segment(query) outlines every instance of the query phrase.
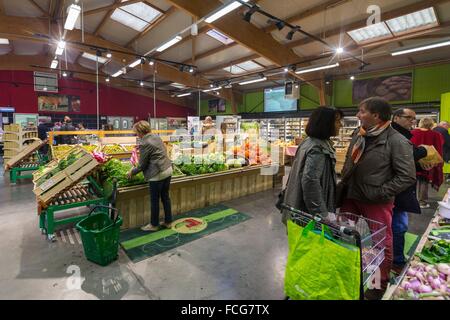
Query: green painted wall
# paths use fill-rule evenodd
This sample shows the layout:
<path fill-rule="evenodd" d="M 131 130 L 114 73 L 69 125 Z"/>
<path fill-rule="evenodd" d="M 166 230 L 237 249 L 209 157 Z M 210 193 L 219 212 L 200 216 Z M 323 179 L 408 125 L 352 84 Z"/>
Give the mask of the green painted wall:
<path fill-rule="evenodd" d="M 357 79 L 364 79 L 377 76 L 384 76 L 413 72 L 413 82 L 412 103 L 423 103 L 441 100 L 441 93 L 450 92 L 450 63 L 432 66 L 419 67 L 392 72 L 388 72 L 366 76 L 357 77 Z M 333 81 L 333 97 L 326 97 L 327 105 L 333 105 L 337 107 L 355 107 L 352 102 L 352 81 L 347 79 Z M 302 84 L 300 89 L 299 110 L 309 110 L 314 109 L 319 106 L 319 93 L 318 89 L 306 84 Z M 238 106 L 238 113 L 264 112 L 264 95 L 262 91 L 245 94 L 243 100 L 243 105 Z M 201 115 L 217 115 L 218 113 L 209 113 L 207 100 L 201 102 Z M 227 102 L 226 107 L 226 112 L 218 115 L 231 114 L 231 104 Z"/>
<path fill-rule="evenodd" d="M 450 92 L 444 94 L 442 94 L 441 97 L 440 118 L 441 121 L 449 121 L 450 123 Z M 450 173 L 450 164 L 446 163 L 444 165 L 444 173 Z"/>
<path fill-rule="evenodd" d="M 396 72 L 382 73 L 375 75 L 377 76 L 385 76 L 405 73 L 409 72 L 413 72 L 413 82 L 412 103 L 422 103 L 436 101 L 440 101 L 442 93 L 450 91 L 450 64 L 443 64 L 439 65 L 420 67 L 405 69 Z M 357 106 L 352 103 L 352 81 L 348 79 L 338 80 L 333 82 L 334 102 L 334 106 L 339 107 L 348 107 Z M 372 74 L 370 76 L 362 77 L 357 77 L 357 79 L 364 79 L 376 76 Z"/>

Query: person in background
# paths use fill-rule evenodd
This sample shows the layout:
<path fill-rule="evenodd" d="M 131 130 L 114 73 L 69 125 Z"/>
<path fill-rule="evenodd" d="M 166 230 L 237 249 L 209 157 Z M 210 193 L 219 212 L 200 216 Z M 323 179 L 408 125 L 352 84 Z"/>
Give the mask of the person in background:
<path fill-rule="evenodd" d="M 39 124 L 38 127 L 38 138 L 43 141 L 46 141 L 48 138 L 48 132 L 52 130 L 52 125 L 48 118 L 43 118 Z M 43 155 L 47 155 L 49 147 L 49 146 L 46 142 L 46 144 L 42 146 L 39 150 L 39 152 Z"/>
<path fill-rule="evenodd" d="M 171 203 L 169 195 L 169 191 L 172 173 L 172 163 L 168 157 L 165 145 L 159 136 L 151 133 L 151 129 L 150 124 L 146 121 L 139 121 L 133 126 L 133 130 L 141 140 L 139 147 L 140 156 L 138 166 L 127 173 L 129 178 L 138 173 L 143 171 L 145 179 L 149 182 L 151 210 L 151 223 L 141 228 L 144 231 L 156 231 L 160 229 L 159 224 L 160 198 L 164 208 L 165 218 L 164 226 L 170 228 L 172 220 Z"/>
<path fill-rule="evenodd" d="M 76 130 L 74 126 L 70 117 L 65 115 L 63 123 L 60 129 L 60 131 L 74 131 Z M 60 138 L 62 144 L 74 144 L 75 142 L 74 136 L 72 135 L 61 135 Z"/>
<path fill-rule="evenodd" d="M 408 212 L 421 214 L 421 212 L 416 192 L 417 183 L 415 183 L 402 192 L 395 196 L 392 220 L 393 246 L 393 270 L 398 273 L 401 272 L 406 262 L 404 254 L 405 234 L 408 229 Z M 416 114 L 412 109 L 404 108 L 400 108 L 393 113 L 393 118 L 391 126 L 407 139 L 409 140 L 413 137 L 411 131 L 416 121 Z M 416 173 L 423 170 L 417 161 L 427 156 L 427 150 L 423 147 L 418 147 L 413 144 L 413 155 L 416 169 Z"/>
<path fill-rule="evenodd" d="M 444 140 L 443 149 L 443 159 L 445 163 L 449 163 L 450 161 L 450 135 L 448 131 L 450 127 L 450 124 L 446 121 L 441 121 L 438 126 L 433 129 L 433 130 L 438 132 L 442 135 Z"/>
<path fill-rule="evenodd" d="M 60 131 L 62 125 L 61 122 L 55 122 L 53 127 L 52 131 Z M 54 135 L 53 142 L 54 146 L 56 143 L 56 145 L 61 143 L 61 136 L 57 135 Z"/>
<path fill-rule="evenodd" d="M 207 116 L 203 122 L 202 127 L 202 133 L 203 135 L 208 131 L 214 127 L 214 125 L 211 117 L 209 116 Z"/>
<path fill-rule="evenodd" d="M 328 107 L 320 107 L 313 111 L 310 117 L 306 128 L 306 132 L 308 136 L 301 144 L 297 150 L 292 166 L 282 201 L 285 204 L 296 209 L 307 212 L 313 215 L 319 215 L 324 218 L 327 218 L 329 212 L 335 212 L 336 181 L 335 164 L 336 160 L 334 147 L 329 137 L 337 136 L 342 125 L 343 112 L 337 109 Z M 285 225 L 291 214 L 287 210 L 282 210 L 282 220 Z"/>
<path fill-rule="evenodd" d="M 347 212 L 363 216 L 368 219 L 383 223 L 386 227 L 386 231 L 384 259 L 380 267 L 380 280 L 378 288 L 365 290 L 365 298 L 369 300 L 376 300 L 381 298 L 388 285 L 393 256 L 392 229 L 392 212 L 395 196 L 416 182 L 412 143 L 391 126 L 390 118 L 392 113 L 390 104 L 384 99 L 377 97 L 372 97 L 361 101 L 357 115 L 362 124 L 353 134 L 342 172 L 342 178 L 338 186 L 338 204 L 341 212 Z"/>
<path fill-rule="evenodd" d="M 78 135 L 77 138 L 78 143 L 84 144 L 88 144 L 87 135 Z M 77 124 L 76 130 L 79 131 L 86 131 L 86 129 L 83 123 L 82 124 L 81 122 Z"/>
<path fill-rule="evenodd" d="M 412 143 L 417 146 L 424 145 L 433 146 L 442 157 L 442 148 L 444 143 L 442 135 L 435 131 L 431 130 L 434 123 L 433 118 L 425 117 L 420 120 L 418 129 L 415 129 L 411 132 L 413 136 L 411 139 Z M 430 181 L 433 188 L 438 191 L 440 186 L 443 182 L 443 168 L 441 164 L 428 170 L 424 170 L 417 172 L 419 195 L 419 203 L 421 208 L 429 208 L 430 204 L 427 203 L 428 199 L 428 192 Z"/>
<path fill-rule="evenodd" d="M 77 128 L 75 128 L 79 131 L 85 131 L 86 129 L 83 123 L 78 123 Z"/>

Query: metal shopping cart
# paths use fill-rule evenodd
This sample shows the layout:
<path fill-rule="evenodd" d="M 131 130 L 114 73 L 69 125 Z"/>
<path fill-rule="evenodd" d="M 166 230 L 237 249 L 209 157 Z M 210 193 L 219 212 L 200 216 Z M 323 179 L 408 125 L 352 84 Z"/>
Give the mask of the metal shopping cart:
<path fill-rule="evenodd" d="M 345 244 L 349 244 L 357 247 L 360 251 L 361 262 L 360 285 L 360 299 L 364 299 L 364 290 L 365 286 L 371 286 L 379 277 L 375 276 L 379 273 L 379 268 L 384 259 L 386 234 L 386 225 L 382 223 L 357 215 L 350 213 L 330 213 L 329 217 L 325 220 L 321 218 L 296 209 L 285 204 L 282 204 L 282 209 L 288 211 L 291 215 L 290 219 L 298 225 L 304 227 L 313 220 L 315 220 L 315 230 L 320 231 L 324 225 L 330 230 L 333 239 Z"/>

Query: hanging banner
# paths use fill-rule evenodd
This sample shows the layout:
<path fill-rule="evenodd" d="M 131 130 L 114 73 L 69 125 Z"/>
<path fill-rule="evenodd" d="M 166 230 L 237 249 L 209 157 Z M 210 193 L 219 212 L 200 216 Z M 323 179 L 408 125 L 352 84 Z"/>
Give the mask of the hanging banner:
<path fill-rule="evenodd" d="M 61 112 L 80 112 L 80 97 L 78 96 L 65 95 L 55 94 L 41 94 L 41 92 L 38 96 L 38 111 Z"/>

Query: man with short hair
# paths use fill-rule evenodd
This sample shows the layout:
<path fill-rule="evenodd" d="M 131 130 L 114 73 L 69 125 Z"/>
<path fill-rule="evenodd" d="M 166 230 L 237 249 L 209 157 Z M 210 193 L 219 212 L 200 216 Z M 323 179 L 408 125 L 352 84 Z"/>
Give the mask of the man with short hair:
<path fill-rule="evenodd" d="M 408 229 L 408 212 L 420 214 L 421 212 L 419 203 L 417 199 L 416 188 L 416 183 L 395 196 L 392 220 L 393 246 L 393 270 L 400 274 L 406 262 L 404 255 L 405 234 Z M 413 137 L 411 131 L 416 121 L 416 114 L 413 109 L 405 108 L 400 108 L 393 113 L 392 122 L 391 126 L 395 129 L 407 139 L 409 140 Z M 413 154 L 416 170 L 417 171 L 423 170 L 418 162 L 422 158 L 426 157 L 427 153 L 427 149 L 421 146 L 417 147 L 413 145 Z"/>
<path fill-rule="evenodd" d="M 387 101 L 379 97 L 367 98 L 360 103 L 357 116 L 361 122 L 360 128 L 353 134 L 342 172 L 342 179 L 339 185 L 339 191 L 337 199 L 340 206 L 340 212 L 350 212 L 381 223 L 386 226 L 384 260 L 380 267 L 380 287 L 367 290 L 364 296 L 368 299 L 380 299 L 388 285 L 393 256 L 392 239 L 392 210 L 394 206 L 394 197 L 399 193 L 414 184 L 416 180 L 412 143 L 390 126 L 391 107 Z M 375 232 L 374 225 L 369 223 L 369 227 Z M 341 205 L 339 200 L 343 200 Z"/>
<path fill-rule="evenodd" d="M 65 116 L 64 118 L 64 122 L 60 129 L 60 131 L 74 131 L 76 130 L 72 122 L 71 118 L 69 116 Z M 66 144 L 73 144 L 75 143 L 74 139 L 75 140 L 73 135 L 61 135 L 61 143 Z"/>

